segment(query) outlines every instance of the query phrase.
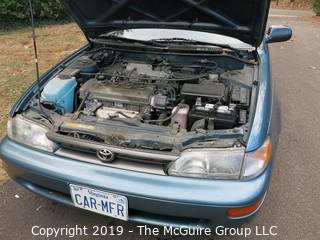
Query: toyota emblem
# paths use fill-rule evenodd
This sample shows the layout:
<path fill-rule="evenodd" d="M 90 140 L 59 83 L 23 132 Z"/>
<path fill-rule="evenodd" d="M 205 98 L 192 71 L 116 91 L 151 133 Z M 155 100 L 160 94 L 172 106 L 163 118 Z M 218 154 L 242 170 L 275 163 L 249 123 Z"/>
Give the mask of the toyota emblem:
<path fill-rule="evenodd" d="M 97 151 L 97 155 L 100 160 L 104 162 L 109 162 L 113 161 L 115 156 L 113 152 L 108 149 L 101 149 Z"/>

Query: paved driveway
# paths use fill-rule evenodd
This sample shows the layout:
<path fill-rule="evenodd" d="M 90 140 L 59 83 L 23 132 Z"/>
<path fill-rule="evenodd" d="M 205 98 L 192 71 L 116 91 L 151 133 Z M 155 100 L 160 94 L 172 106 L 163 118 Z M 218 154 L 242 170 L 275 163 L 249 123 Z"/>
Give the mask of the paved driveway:
<path fill-rule="evenodd" d="M 274 225 L 278 227 L 276 237 L 263 237 L 251 236 L 246 239 L 277 239 L 304 240 L 319 239 L 320 233 L 319 223 L 320 219 L 320 102 L 320 23 L 313 23 L 307 19 L 288 17 L 275 17 L 270 19 L 270 23 L 277 24 L 290 24 L 294 30 L 294 39 L 287 43 L 275 44 L 271 46 L 271 53 L 273 68 L 273 76 L 276 83 L 276 87 L 281 100 L 282 116 L 282 133 L 270 189 L 270 193 L 261 211 L 248 226 L 253 229 L 257 226 L 264 226 L 268 228 Z M 131 223 L 125 223 L 108 218 L 60 205 L 34 195 L 21 188 L 10 180 L 9 182 L 0 188 L 0 239 L 46 239 L 31 236 L 31 227 L 37 225 L 44 227 L 85 226 L 90 227 L 94 225 L 123 225 L 126 233 L 119 237 L 98 237 L 94 239 L 157 239 L 146 236 L 139 236 L 136 225 Z M 230 239 L 230 237 L 211 237 L 211 239 Z M 78 237 L 75 239 L 92 239 L 92 237 Z M 55 239 L 66 239 L 61 237 Z M 187 237 L 180 239 L 191 239 Z M 128 230 L 133 230 L 132 234 Z"/>

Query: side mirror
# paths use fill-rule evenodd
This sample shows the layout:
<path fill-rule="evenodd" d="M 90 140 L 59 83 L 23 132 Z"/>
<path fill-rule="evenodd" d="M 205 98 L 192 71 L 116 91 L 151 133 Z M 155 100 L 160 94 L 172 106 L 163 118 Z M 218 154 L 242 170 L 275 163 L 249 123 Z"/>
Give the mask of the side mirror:
<path fill-rule="evenodd" d="M 274 25 L 269 28 L 265 39 L 266 43 L 271 43 L 288 41 L 292 36 L 292 30 L 290 27 L 286 26 L 276 26 Z"/>

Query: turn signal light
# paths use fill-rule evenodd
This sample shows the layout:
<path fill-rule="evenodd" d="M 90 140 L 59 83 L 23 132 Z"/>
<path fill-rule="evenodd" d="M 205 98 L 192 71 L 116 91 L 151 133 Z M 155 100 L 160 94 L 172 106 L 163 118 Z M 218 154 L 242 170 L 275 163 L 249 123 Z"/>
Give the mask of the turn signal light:
<path fill-rule="evenodd" d="M 227 216 L 231 218 L 237 218 L 246 216 L 254 212 L 259 208 L 262 203 L 264 197 L 263 197 L 259 199 L 259 200 L 252 204 L 246 207 L 235 208 L 231 208 L 227 210 Z"/>
<path fill-rule="evenodd" d="M 245 155 L 244 164 L 244 169 L 242 177 L 244 178 L 253 177 L 259 175 L 267 166 L 271 159 L 271 146 L 272 146 L 270 137 L 268 137 L 260 148 L 255 151 L 246 153 Z"/>

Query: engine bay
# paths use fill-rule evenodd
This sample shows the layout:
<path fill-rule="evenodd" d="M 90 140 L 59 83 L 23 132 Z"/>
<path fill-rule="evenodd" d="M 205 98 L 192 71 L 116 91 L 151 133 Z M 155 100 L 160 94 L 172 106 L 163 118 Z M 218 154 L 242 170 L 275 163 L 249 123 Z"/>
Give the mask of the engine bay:
<path fill-rule="evenodd" d="M 132 147 L 138 147 L 161 150 L 181 149 L 187 143 L 194 143 L 190 139 L 200 140 L 197 134 L 209 136 L 212 131 L 239 129 L 248 123 L 252 94 L 252 87 L 255 83 L 256 65 L 245 63 L 229 56 L 199 55 L 168 54 L 124 52 L 98 48 L 86 52 L 67 65 L 46 84 L 41 93 L 40 101 L 43 109 L 48 113 L 59 119 L 57 128 L 59 133 L 83 139 L 96 141 L 119 146 Z M 185 140 L 177 141 L 177 137 L 184 136 Z M 246 56 L 248 62 L 253 58 L 250 54 Z M 104 123 L 104 128 L 96 126 Z"/>

